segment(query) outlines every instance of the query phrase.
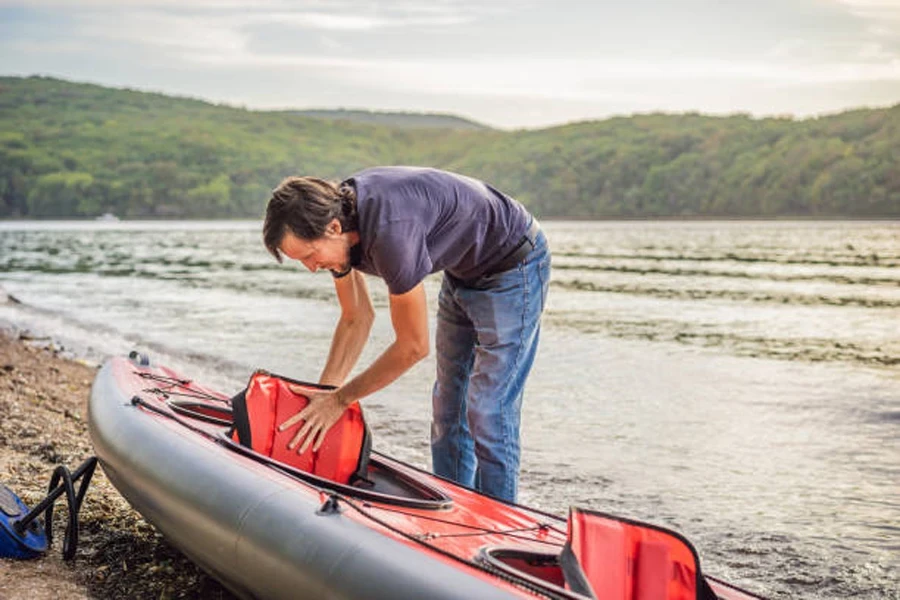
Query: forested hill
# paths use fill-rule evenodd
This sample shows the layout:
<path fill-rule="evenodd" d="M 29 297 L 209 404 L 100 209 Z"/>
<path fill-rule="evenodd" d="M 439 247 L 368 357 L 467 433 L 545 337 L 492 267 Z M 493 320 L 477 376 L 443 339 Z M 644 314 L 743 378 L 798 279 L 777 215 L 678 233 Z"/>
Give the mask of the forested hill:
<path fill-rule="evenodd" d="M 446 127 L 414 128 L 281 112 L 260 112 L 180 98 L 42 78 L 0 77 L 0 217 L 90 217 L 109 211 L 123 217 L 260 217 L 271 189 L 287 174 L 310 174 L 337 179 L 374 164 L 412 164 L 436 166 L 482 178 L 519 198 L 540 217 L 771 217 L 789 216 L 900 217 L 900 108 L 858 110 L 811 120 L 654 114 L 581 123 L 539 130 L 507 131 Z"/>

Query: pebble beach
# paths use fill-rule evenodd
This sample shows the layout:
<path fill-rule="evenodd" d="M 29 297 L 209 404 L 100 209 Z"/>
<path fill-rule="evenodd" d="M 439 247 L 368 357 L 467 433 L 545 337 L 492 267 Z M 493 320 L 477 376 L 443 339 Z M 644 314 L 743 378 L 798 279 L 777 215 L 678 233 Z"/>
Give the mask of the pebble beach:
<path fill-rule="evenodd" d="M 54 513 L 53 543 L 44 558 L 22 561 L 0 559 L 0 600 L 89 599 L 154 599 L 196 598 L 227 600 L 235 597 L 171 546 L 122 498 L 105 477 L 101 468 L 96 468 L 79 515 L 79 542 L 73 561 L 62 560 L 62 538 L 68 513 L 63 498 L 57 501 Z M 53 469 L 61 464 L 73 470 L 93 454 L 87 427 L 87 400 L 97 367 L 67 356 L 51 339 L 35 339 L 26 332 L 0 328 L 0 480 L 32 508 L 45 496 Z"/>

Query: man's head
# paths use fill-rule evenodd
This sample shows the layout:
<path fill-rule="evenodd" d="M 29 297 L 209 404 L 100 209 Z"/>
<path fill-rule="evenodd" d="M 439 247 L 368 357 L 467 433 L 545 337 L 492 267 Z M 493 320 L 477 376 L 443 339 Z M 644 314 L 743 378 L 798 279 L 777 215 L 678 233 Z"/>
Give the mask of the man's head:
<path fill-rule="evenodd" d="M 350 185 L 339 185 L 313 177 L 288 177 L 275 189 L 267 207 L 263 231 L 264 243 L 271 254 L 281 263 L 284 255 L 301 262 L 312 271 L 323 268 L 342 273 L 350 266 L 349 248 L 358 241 L 355 192 Z"/>

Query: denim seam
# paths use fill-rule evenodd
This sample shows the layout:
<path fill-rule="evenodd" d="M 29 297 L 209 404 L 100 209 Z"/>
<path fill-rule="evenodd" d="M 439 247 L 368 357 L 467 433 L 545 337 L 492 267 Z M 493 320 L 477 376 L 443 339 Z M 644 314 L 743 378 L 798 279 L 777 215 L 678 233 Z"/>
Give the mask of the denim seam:
<path fill-rule="evenodd" d="M 527 259 L 518 265 L 518 269 L 522 284 L 523 295 L 520 316 L 519 341 L 513 366 L 517 379 L 520 374 L 521 362 L 525 339 L 526 318 L 528 311 L 528 305 L 530 293 L 530 288 L 527 270 L 528 263 Z M 504 459 L 509 459 L 509 443 L 512 437 L 511 432 L 512 426 L 510 414 L 504 414 L 503 435 Z M 516 476 L 513 469 L 507 469 L 504 485 L 507 491 L 515 484 Z M 524 389 L 524 381 L 522 385 Z"/>
<path fill-rule="evenodd" d="M 461 432 L 468 427 L 467 421 L 468 417 L 468 390 L 472 372 L 471 365 L 466 372 L 466 381 L 463 385 L 465 393 L 461 394 L 462 397 L 458 405 L 459 410 L 457 416 L 457 431 Z M 459 432 L 457 435 L 458 440 L 455 446 L 456 453 L 454 464 L 455 468 L 454 479 L 458 479 L 463 467 L 463 459 L 462 436 Z M 458 307 L 461 303 L 459 297 L 460 291 L 457 285 L 453 285 L 453 301 Z M 477 477 L 477 466 L 476 468 L 476 479 Z M 465 402 L 465 408 L 462 407 Z"/>
<path fill-rule="evenodd" d="M 460 445 L 457 443 L 453 448 L 453 454 L 451 462 L 453 466 L 453 472 L 451 478 L 458 481 L 462 466 L 463 454 Z M 457 287 L 452 281 L 446 280 L 449 294 L 446 302 L 459 306 L 459 299 L 458 297 L 459 291 Z M 460 410 L 457 411 L 454 420 L 457 431 L 462 431 L 464 424 L 464 420 L 466 417 L 466 410 L 462 410 L 461 406 L 457 406 Z M 471 376 L 470 372 L 467 376 Z M 440 312 L 438 316 L 440 319 Z"/>

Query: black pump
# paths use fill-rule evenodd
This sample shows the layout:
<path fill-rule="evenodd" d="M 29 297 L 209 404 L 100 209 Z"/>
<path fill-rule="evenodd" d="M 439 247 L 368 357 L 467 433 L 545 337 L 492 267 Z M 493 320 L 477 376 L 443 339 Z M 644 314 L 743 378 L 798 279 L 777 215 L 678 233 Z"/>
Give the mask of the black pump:
<path fill-rule="evenodd" d="M 78 513 L 97 462 L 96 457 L 89 457 L 73 473 L 63 465 L 57 466 L 52 475 L 47 496 L 31 510 L 5 485 L 0 484 L 0 558 L 29 559 L 43 555 L 52 542 L 52 521 L 54 501 L 65 493 L 68 507 L 68 522 L 65 528 L 63 546 L 63 558 L 68 561 L 73 558 L 77 547 L 78 537 Z M 41 513 L 45 513 L 44 526 L 37 519 Z M 81 482 L 76 492 L 75 484 L 80 478 Z"/>

